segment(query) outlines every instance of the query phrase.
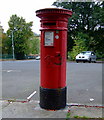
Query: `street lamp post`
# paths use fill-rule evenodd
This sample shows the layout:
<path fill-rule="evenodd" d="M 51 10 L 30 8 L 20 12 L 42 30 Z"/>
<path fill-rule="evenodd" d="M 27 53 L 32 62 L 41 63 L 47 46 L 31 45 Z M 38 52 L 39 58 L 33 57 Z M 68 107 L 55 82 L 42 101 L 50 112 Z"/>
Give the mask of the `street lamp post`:
<path fill-rule="evenodd" d="M 14 50 L 14 40 L 13 29 L 12 31 L 12 49 L 13 55 L 13 59 L 15 59 Z"/>

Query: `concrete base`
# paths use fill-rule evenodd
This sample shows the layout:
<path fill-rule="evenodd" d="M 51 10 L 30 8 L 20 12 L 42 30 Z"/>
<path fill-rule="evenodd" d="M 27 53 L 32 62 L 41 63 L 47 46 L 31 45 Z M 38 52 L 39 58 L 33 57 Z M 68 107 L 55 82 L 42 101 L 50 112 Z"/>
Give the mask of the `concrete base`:
<path fill-rule="evenodd" d="M 58 110 L 54 111 L 48 111 L 40 108 L 39 103 L 39 101 L 34 101 L 32 100 L 28 102 L 24 102 L 20 101 L 21 102 L 0 101 L 0 104 L 2 104 L 2 118 L 19 118 L 19 119 L 20 120 L 20 118 L 47 118 L 49 118 L 44 120 L 47 120 L 50 118 L 57 118 L 57 120 L 60 120 L 60 119 L 60 118 L 64 118 L 65 119 L 61 119 L 62 120 L 66 119 L 67 118 L 74 118 L 76 116 L 80 116 L 78 117 L 85 116 L 89 118 L 100 118 L 104 117 L 103 115 L 102 117 L 102 111 L 104 108 L 88 107 L 82 107 L 74 106 L 70 106 L 71 104 L 69 106 L 71 107 L 65 107 L 65 109 Z M 70 112 L 70 117 L 69 115 Z M 7 119 L 2 119 L 5 120 Z M 28 119 L 30 120 L 32 119 Z M 41 119 L 43 120 L 45 119 Z"/>

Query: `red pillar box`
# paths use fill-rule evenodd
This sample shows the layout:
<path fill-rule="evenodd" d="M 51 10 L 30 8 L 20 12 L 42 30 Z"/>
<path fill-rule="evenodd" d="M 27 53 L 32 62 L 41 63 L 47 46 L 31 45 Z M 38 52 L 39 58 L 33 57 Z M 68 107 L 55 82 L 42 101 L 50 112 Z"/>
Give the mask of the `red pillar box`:
<path fill-rule="evenodd" d="M 71 11 L 64 9 L 50 8 L 45 9 L 41 9 L 36 11 L 36 16 L 37 16 L 42 19 L 40 20 L 41 24 L 41 59 L 41 72 L 40 91 L 40 107 L 45 109 L 56 110 L 63 108 L 66 106 L 66 62 L 67 44 L 67 30 L 68 18 L 72 16 L 72 11 Z"/>

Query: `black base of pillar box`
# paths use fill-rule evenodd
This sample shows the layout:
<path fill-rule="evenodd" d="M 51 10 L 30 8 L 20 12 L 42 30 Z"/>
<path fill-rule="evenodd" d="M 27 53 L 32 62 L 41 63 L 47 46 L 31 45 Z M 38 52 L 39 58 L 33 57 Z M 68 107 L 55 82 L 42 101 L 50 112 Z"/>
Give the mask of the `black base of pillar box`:
<path fill-rule="evenodd" d="M 66 107 L 66 89 L 67 91 L 66 87 L 62 88 L 54 89 L 49 89 L 40 87 L 40 107 L 44 109 L 51 110 L 58 110 Z"/>

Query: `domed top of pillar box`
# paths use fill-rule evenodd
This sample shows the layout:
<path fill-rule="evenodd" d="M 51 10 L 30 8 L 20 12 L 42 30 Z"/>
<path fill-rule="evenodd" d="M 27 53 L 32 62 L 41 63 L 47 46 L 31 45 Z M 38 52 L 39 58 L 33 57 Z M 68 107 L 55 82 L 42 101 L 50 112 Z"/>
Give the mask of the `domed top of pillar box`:
<path fill-rule="evenodd" d="M 66 18 L 66 20 L 70 17 L 72 16 L 72 11 L 66 9 L 52 8 L 44 8 L 46 9 L 41 9 L 36 11 L 36 17 L 37 15 L 40 19 L 41 17 L 41 21 L 42 20 L 46 19 L 44 20 L 48 19 L 49 21 L 49 19 L 54 20 L 65 20 Z"/>

